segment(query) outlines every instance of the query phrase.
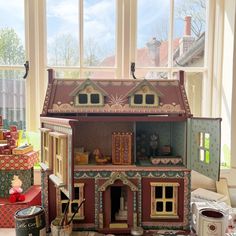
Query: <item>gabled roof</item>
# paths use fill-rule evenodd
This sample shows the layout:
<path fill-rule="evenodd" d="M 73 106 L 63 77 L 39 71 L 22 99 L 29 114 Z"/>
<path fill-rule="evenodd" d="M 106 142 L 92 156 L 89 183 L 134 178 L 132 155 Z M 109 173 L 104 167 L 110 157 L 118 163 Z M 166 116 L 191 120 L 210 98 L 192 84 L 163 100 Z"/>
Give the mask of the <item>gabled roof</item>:
<path fill-rule="evenodd" d="M 85 89 L 88 85 L 90 85 L 96 89 L 96 90 L 100 91 L 103 96 L 107 96 L 108 94 L 104 90 L 91 80 L 90 79 L 86 79 L 83 83 L 76 87 L 76 88 L 68 95 L 73 97 L 75 96 L 81 91 Z"/>
<path fill-rule="evenodd" d="M 109 79 L 96 79 L 92 80 L 72 79 L 53 79 L 50 84 L 49 83 L 44 103 L 42 115 L 47 116 L 51 116 L 75 114 L 103 114 L 104 116 L 110 114 L 119 114 L 140 115 L 144 116 L 151 115 L 172 115 L 189 117 L 191 115 L 187 98 L 183 84 L 178 80 L 144 80 L 136 79 L 138 80 L 131 79 L 127 80 Z M 94 105 L 79 107 L 74 104 L 74 95 L 79 91 L 84 88 L 87 84 L 91 84 L 104 94 L 104 105 L 99 107 Z M 159 106 L 155 107 L 148 107 L 144 105 L 136 107 L 130 106 L 129 100 L 128 96 L 134 92 L 143 85 L 147 85 L 154 91 L 160 95 L 159 100 Z"/>
<path fill-rule="evenodd" d="M 128 97 L 132 96 L 134 94 L 144 86 L 148 86 L 151 90 L 152 91 L 158 95 L 158 96 L 162 96 L 162 94 L 150 83 L 145 79 L 144 80 L 140 82 L 140 83 L 136 85 L 137 86 L 133 88 L 125 95 Z"/>

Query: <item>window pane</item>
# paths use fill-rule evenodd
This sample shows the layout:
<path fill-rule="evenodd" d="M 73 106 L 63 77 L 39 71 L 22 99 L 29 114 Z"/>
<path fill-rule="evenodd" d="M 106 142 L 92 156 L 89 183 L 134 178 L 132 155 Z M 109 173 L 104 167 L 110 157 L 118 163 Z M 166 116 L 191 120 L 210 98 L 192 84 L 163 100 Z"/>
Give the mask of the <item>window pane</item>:
<path fill-rule="evenodd" d="M 199 155 L 200 161 L 204 162 L 205 158 L 204 152 L 205 154 L 204 150 L 200 149 L 199 152 L 200 157 Z"/>
<path fill-rule="evenodd" d="M 166 202 L 166 211 L 168 212 L 172 212 L 173 210 L 173 203 L 171 202 Z"/>
<path fill-rule="evenodd" d="M 71 206 L 71 212 L 73 213 L 77 210 L 78 206 L 78 203 L 72 203 Z"/>
<path fill-rule="evenodd" d="M 166 187 L 165 188 L 165 194 L 166 196 L 164 197 L 169 198 L 173 198 L 173 187 L 169 186 L 168 186 Z"/>
<path fill-rule="evenodd" d="M 89 95 L 85 94 L 79 94 L 79 104 L 87 104 L 88 102 L 88 97 L 87 96 Z"/>
<path fill-rule="evenodd" d="M 160 186 L 156 187 L 155 188 L 155 198 L 157 199 L 158 198 L 162 198 L 162 187 Z"/>
<path fill-rule="evenodd" d="M 146 95 L 146 104 L 154 104 L 154 95 Z"/>
<path fill-rule="evenodd" d="M 143 100 L 143 95 L 139 94 L 135 94 L 134 97 L 134 104 L 142 104 Z"/>
<path fill-rule="evenodd" d="M 193 72 L 189 73 L 185 72 L 185 87 L 191 112 L 194 116 L 202 116 L 202 99 L 198 99 L 201 98 L 202 98 L 203 84 L 203 73 L 199 72 Z M 174 79 L 177 79 L 177 73 L 174 73 L 173 76 Z"/>
<path fill-rule="evenodd" d="M 172 44 L 173 48 L 173 64 L 176 66 L 186 66 L 191 67 L 204 65 L 204 50 L 205 44 L 206 10 L 206 6 L 207 0 L 197 0 L 193 1 L 185 0 L 175 0 L 174 15 L 174 35 Z"/>
<path fill-rule="evenodd" d="M 47 8 L 46 17 L 47 15 L 47 51 L 48 65 L 61 66 L 74 66 L 79 65 L 79 18 L 79 9 L 78 0 L 72 0 L 68 1 L 64 0 L 47 0 L 46 4 Z"/>
<path fill-rule="evenodd" d="M 99 98 L 99 94 L 91 94 L 91 103 L 94 104 L 98 104 L 100 102 Z"/>
<path fill-rule="evenodd" d="M 210 134 L 209 133 L 205 133 L 205 137 L 204 144 L 205 148 L 208 149 L 210 148 Z"/>
<path fill-rule="evenodd" d="M 163 202 L 156 202 L 156 211 L 159 212 L 163 212 Z"/>
<path fill-rule="evenodd" d="M 1 14 L 0 15 L 0 65 L 23 65 L 25 61 L 25 44 L 24 33 L 25 35 L 24 28 L 24 0 L 17 0 L 5 1 L 1 0 L 0 3 Z"/>
<path fill-rule="evenodd" d="M 74 191 L 74 197 L 75 199 L 79 199 L 80 190 L 79 192 L 80 188 L 79 187 L 75 187 L 74 189 L 75 193 Z"/>
<path fill-rule="evenodd" d="M 1 90 L 0 97 L 0 114 L 2 115 L 3 121 L 3 128 L 8 130 L 10 125 L 16 125 L 19 130 L 21 129 L 21 130 L 26 128 L 25 119 L 25 81 L 26 80 L 22 79 L 24 73 L 23 71 L 7 70 L 0 70 L 0 92 Z"/>
<path fill-rule="evenodd" d="M 137 66 L 147 66 L 145 67 L 154 66 L 167 66 L 168 58 L 168 29 L 170 9 L 170 1 L 164 0 L 158 0 L 154 1 L 150 0 L 138 0 L 138 7 L 137 38 L 137 46 L 136 57 Z"/>
<path fill-rule="evenodd" d="M 116 4 L 116 0 L 85 0 L 84 3 L 84 66 L 109 66 L 113 67 L 115 64 L 115 33 L 116 29 L 115 25 L 116 13 L 115 8 Z"/>

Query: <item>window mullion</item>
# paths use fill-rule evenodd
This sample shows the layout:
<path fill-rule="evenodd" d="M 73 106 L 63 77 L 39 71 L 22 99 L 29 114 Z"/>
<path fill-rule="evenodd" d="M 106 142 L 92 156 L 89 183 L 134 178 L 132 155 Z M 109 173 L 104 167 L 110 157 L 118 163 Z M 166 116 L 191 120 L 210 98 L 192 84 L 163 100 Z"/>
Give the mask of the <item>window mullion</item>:
<path fill-rule="evenodd" d="M 121 78 L 122 74 L 122 40 L 123 36 L 122 31 L 123 19 L 122 14 L 123 0 L 116 0 L 116 7 L 117 5 L 116 12 L 116 66 L 116 78 Z"/>
<path fill-rule="evenodd" d="M 168 67 L 172 68 L 173 66 L 172 54 L 173 50 L 173 35 L 174 19 L 174 0 L 170 0 L 170 15 L 169 26 L 168 43 Z M 173 76 L 172 70 L 170 70 L 168 78 L 172 79 L 172 75 Z"/>
<path fill-rule="evenodd" d="M 79 66 L 80 64 L 80 77 L 82 77 L 82 69 L 84 65 L 84 13 L 83 6 L 84 8 L 83 0 L 79 0 L 79 49 L 80 61 Z"/>

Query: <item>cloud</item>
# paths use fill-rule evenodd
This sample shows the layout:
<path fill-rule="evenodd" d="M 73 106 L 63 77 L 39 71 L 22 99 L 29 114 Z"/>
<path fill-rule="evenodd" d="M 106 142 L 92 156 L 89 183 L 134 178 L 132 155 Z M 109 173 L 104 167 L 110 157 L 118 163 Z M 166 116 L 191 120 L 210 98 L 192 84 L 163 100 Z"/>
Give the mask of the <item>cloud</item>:
<path fill-rule="evenodd" d="M 21 39 L 23 43 L 24 41 L 24 1 L 15 0 L 3 1 L 5 0 L 0 0 L 0 7 L 1 11 L 0 18 L 0 28 L 4 28 L 6 27 L 13 28 Z"/>

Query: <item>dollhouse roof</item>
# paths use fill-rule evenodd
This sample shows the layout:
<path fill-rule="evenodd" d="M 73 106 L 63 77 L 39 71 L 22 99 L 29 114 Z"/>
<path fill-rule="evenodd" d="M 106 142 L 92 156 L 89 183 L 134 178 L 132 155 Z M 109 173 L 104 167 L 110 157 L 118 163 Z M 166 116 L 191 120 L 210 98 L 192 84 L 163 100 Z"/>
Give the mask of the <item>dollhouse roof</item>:
<path fill-rule="evenodd" d="M 75 79 L 71 80 L 67 79 L 51 79 L 50 78 L 43 109 L 42 116 L 48 116 L 77 115 L 85 115 L 83 114 L 91 115 L 95 114 L 112 115 L 118 114 L 141 115 L 165 115 L 189 117 L 191 115 L 187 98 L 183 84 L 180 80 L 138 80 L 98 79 L 88 80 L 90 79 Z M 75 98 L 82 89 L 84 90 L 88 86 L 92 86 L 94 92 L 94 89 L 104 97 L 104 102 L 103 106 L 94 104 L 79 106 L 75 103 Z M 158 103 L 153 106 L 147 106 L 143 105 L 133 106 L 130 101 L 132 96 L 134 96 L 138 89 L 142 88 L 142 86 L 146 86 L 149 91 L 155 92 L 159 98 Z"/>

